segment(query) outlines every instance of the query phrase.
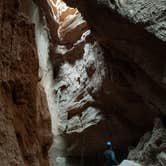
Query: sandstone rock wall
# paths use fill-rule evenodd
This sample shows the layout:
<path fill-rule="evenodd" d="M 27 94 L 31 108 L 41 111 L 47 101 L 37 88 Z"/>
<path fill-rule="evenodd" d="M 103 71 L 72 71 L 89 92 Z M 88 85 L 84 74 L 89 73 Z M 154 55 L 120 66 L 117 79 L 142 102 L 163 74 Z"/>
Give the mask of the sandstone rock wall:
<path fill-rule="evenodd" d="M 47 153 L 51 142 L 51 127 L 49 109 L 52 120 L 52 129 L 54 136 L 54 142 L 50 151 L 52 165 L 90 165 L 103 164 L 99 157 L 104 149 L 104 145 L 107 140 L 111 139 L 117 153 L 122 157 L 126 156 L 129 146 L 134 146 L 142 135 L 152 128 L 154 120 L 156 116 L 164 117 L 166 106 L 165 71 L 165 53 L 166 49 L 165 38 L 165 4 L 164 0 L 156 1 L 151 0 L 143 1 L 117 0 L 113 1 L 105 0 L 65 0 L 72 5 L 77 6 L 81 13 L 77 9 L 68 7 L 62 0 L 36 1 L 36 6 L 32 1 L 2 0 L 0 4 L 0 99 L 0 117 L 1 121 L 0 136 L 0 159 L 3 165 L 35 165 L 49 165 Z M 143 139 L 136 149 L 130 152 L 129 159 L 134 160 L 142 164 L 162 166 L 165 164 L 165 144 L 165 128 L 160 126 L 159 129 L 155 127 L 152 133 Z M 126 160 L 125 164 L 137 164 Z M 142 160 L 148 162 L 143 164 Z M 82 14 L 87 21 L 83 19 Z"/>
<path fill-rule="evenodd" d="M 51 130 L 50 115 L 48 111 L 48 107 L 45 93 L 40 83 L 38 75 L 39 63 L 36 41 L 35 40 L 35 26 L 28 17 L 27 13 L 33 14 L 33 6 L 31 1 L 26 1 L 26 2 L 14 0 L 2 0 L 0 3 L 0 106 L 0 121 L 1 125 L 0 130 L 0 165 L 7 166 L 15 165 L 20 166 L 37 166 L 41 165 L 45 166 L 49 165 L 48 157 L 47 153 L 51 143 Z"/>

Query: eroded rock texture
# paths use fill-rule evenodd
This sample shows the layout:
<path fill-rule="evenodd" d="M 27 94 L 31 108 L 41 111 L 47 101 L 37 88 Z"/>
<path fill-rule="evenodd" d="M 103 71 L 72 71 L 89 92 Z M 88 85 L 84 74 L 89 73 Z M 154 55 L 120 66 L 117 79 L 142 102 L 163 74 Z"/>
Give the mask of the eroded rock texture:
<path fill-rule="evenodd" d="M 96 132 L 95 127 L 99 125 L 103 118 L 101 111 L 99 107 L 97 107 L 98 101 L 94 98 L 101 87 L 105 74 L 105 69 L 104 65 L 103 52 L 100 46 L 97 41 L 93 38 L 85 20 L 84 21 L 82 17 L 78 10 L 73 8 L 69 8 L 63 1 L 58 0 L 56 1 L 50 1 L 50 5 L 53 12 L 55 20 L 59 25 L 57 32 L 59 40 L 55 49 L 56 54 L 61 58 L 61 66 L 58 74 L 55 78 L 54 86 L 53 86 L 55 101 L 55 107 L 51 114 L 52 114 L 53 123 L 54 143 L 51 149 L 50 154 L 53 161 L 54 165 L 63 165 L 67 164 L 66 158 L 72 157 L 73 158 L 79 158 L 78 161 L 80 160 L 82 151 L 82 142 L 84 138 L 87 146 L 85 155 L 94 155 L 94 150 L 96 153 L 96 149 L 101 148 L 101 142 L 99 146 L 94 145 L 96 144 L 95 137 L 99 136 L 101 131 Z M 82 135 L 88 128 L 92 128 L 92 130 L 87 132 L 90 134 L 86 136 L 86 138 Z M 52 61 L 54 66 L 56 66 L 56 57 L 52 57 Z M 58 126 L 54 120 L 57 114 L 58 120 Z"/>
<path fill-rule="evenodd" d="M 166 111 L 165 70 L 165 62 L 166 58 L 165 54 L 166 50 L 165 23 L 166 19 L 165 17 L 166 5 L 164 0 L 158 1 L 149 0 L 145 1 L 139 0 L 135 1 L 131 0 L 79 0 L 81 1 L 73 0 L 65 0 L 70 6 L 77 7 L 88 23 L 92 32 L 103 48 L 106 65 L 106 75 L 102 85 L 102 89 L 98 94 L 97 100 L 101 102 L 100 106 L 103 114 L 107 119 L 109 128 L 106 133 L 110 132 L 111 138 L 114 143 L 115 148 L 125 152 L 130 144 L 131 147 L 136 143 L 142 134 L 152 128 L 154 118 L 159 115 L 162 116 L 166 114 L 165 109 Z"/>
<path fill-rule="evenodd" d="M 25 165 L 29 166 L 48 165 L 47 152 L 51 142 L 49 109 L 51 114 L 54 139 L 50 152 L 51 163 L 56 166 L 65 165 L 103 165 L 101 154 L 105 148 L 105 142 L 111 139 L 120 159 L 127 155 L 128 147 L 135 146 L 142 135 L 153 127 L 153 122 L 156 116 L 164 117 L 166 108 L 165 69 L 166 36 L 165 29 L 165 17 L 166 5 L 164 0 L 153 1 L 133 0 L 66 0 L 71 6 L 79 8 L 70 8 L 61 0 L 36 0 L 36 6 L 31 0 L 21 1 L 1 0 L 0 5 L 0 100 L 1 109 L 0 116 L 0 158 L 2 165 Z M 130 151 L 129 158 L 143 165 L 154 165 L 161 166 L 165 165 L 165 129 L 158 120 L 152 132 L 145 135 L 135 150 Z M 139 165 L 132 161 L 124 161 L 121 165 Z M 49 105 L 47 109 L 47 100 Z"/>
<path fill-rule="evenodd" d="M 134 160 L 142 164 L 147 166 L 149 165 L 162 166 L 166 165 L 166 152 L 165 154 L 166 148 L 166 129 L 163 123 L 160 119 L 156 119 L 155 122 L 155 124 L 152 132 L 149 132 L 147 133 L 141 138 L 139 143 L 135 149 L 130 151 L 128 158 L 131 160 Z"/>
<path fill-rule="evenodd" d="M 31 11 L 30 14 L 33 14 L 33 6 L 31 1 L 1 0 L 0 3 L 0 127 L 0 165 L 5 166 L 45 166 L 49 165 L 48 156 L 48 152 L 51 142 L 51 126 L 46 97 L 45 93 L 38 79 L 38 70 L 39 66 L 36 42 L 35 39 L 35 26 L 28 17 L 24 13 Z"/>

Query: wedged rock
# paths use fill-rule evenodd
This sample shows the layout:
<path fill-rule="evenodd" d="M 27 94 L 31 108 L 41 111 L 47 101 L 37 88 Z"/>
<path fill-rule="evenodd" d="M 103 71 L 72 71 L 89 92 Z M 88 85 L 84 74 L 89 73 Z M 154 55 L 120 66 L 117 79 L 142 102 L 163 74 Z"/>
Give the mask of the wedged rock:
<path fill-rule="evenodd" d="M 143 166 L 139 164 L 134 162 L 135 161 L 125 160 L 118 166 Z"/>
<path fill-rule="evenodd" d="M 157 158 L 159 162 L 161 165 L 161 166 L 165 166 L 166 164 L 166 153 L 165 152 L 161 152 L 161 153 L 157 155 Z"/>

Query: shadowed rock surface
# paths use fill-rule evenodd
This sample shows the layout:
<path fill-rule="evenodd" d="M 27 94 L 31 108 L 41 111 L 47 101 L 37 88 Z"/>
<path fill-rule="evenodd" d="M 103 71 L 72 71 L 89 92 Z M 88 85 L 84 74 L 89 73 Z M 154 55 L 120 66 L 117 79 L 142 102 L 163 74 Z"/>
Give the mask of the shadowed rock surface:
<path fill-rule="evenodd" d="M 165 75 L 165 54 L 166 48 L 165 23 L 166 19 L 165 16 L 166 6 L 165 1 L 156 1 L 150 0 L 146 1 L 139 0 L 135 1 L 125 0 L 120 1 L 98 0 L 82 0 L 78 1 L 74 0 L 65 0 L 71 7 L 77 7 L 88 23 L 95 37 L 102 47 L 106 64 L 106 70 L 107 72 L 105 80 L 103 83 L 103 87 L 100 93 L 98 93 L 99 99 L 102 104 L 102 110 L 103 114 L 110 117 L 109 124 L 112 137 L 111 137 L 117 149 L 127 149 L 127 146 L 133 146 L 138 140 L 141 135 L 152 128 L 154 118 L 157 116 L 164 116 L 166 108 Z M 119 126 L 123 126 L 123 129 L 118 130 Z M 119 119 L 114 121 L 115 117 Z"/>
<path fill-rule="evenodd" d="M 130 151 L 129 156 L 128 154 L 128 159 L 133 160 L 148 166 L 149 165 L 164 166 L 166 163 L 166 131 L 165 127 L 163 123 L 160 119 L 156 119 L 155 122 L 154 127 L 152 131 L 147 133 L 141 138 L 139 143 L 135 149 Z"/>

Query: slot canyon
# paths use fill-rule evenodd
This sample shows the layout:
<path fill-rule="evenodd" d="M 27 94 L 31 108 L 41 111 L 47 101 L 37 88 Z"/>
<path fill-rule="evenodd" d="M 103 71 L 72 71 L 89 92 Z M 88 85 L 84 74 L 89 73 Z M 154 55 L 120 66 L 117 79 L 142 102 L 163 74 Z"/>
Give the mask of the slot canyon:
<path fill-rule="evenodd" d="M 0 7 L 0 166 L 106 166 L 106 161 L 104 154 L 107 142 L 111 141 L 119 166 L 166 166 L 166 49 L 166 0 L 42 0 L 0 0 Z"/>

